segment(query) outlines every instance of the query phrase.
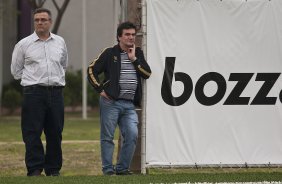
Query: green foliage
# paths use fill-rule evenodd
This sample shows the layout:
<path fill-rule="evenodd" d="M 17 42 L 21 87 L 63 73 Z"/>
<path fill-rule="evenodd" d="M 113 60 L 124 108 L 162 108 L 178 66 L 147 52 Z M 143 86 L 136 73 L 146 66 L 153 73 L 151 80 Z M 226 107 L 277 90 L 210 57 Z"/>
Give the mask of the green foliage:
<path fill-rule="evenodd" d="M 66 72 L 66 85 L 64 89 L 64 98 L 65 106 L 70 106 L 74 107 L 83 105 L 82 104 L 82 75 L 81 69 L 80 71 L 72 72 Z M 16 81 L 14 80 L 9 83 L 3 86 L 2 105 L 10 109 L 11 113 L 16 107 L 19 107 L 22 100 L 22 88 L 20 84 L 20 81 Z M 99 95 L 87 81 L 87 101 L 88 105 L 94 107 L 98 106 Z M 83 80 L 87 80 L 88 79 L 83 79 Z"/>
<path fill-rule="evenodd" d="M 13 81 L 7 84 L 3 85 L 2 100 L 2 106 L 7 108 L 9 109 L 9 113 L 13 113 L 16 108 L 20 106 L 22 99 L 22 88 L 20 84 L 20 81 L 13 80 Z"/>
<path fill-rule="evenodd" d="M 82 99 L 82 82 L 81 71 L 77 71 L 79 72 L 67 72 L 65 78 L 66 76 L 66 85 L 64 89 L 64 95 L 65 105 L 68 106 L 76 106 L 81 105 Z"/>
<path fill-rule="evenodd" d="M 9 109 L 11 114 L 12 113 L 13 113 L 16 108 L 20 106 L 22 99 L 21 93 L 14 89 L 10 89 L 6 90 L 3 94 L 3 106 Z"/>
<path fill-rule="evenodd" d="M 22 88 L 20 84 L 20 81 L 18 80 L 13 80 L 9 83 L 4 85 L 3 88 L 3 95 L 4 93 L 4 92 L 10 89 L 14 89 L 20 93 L 22 92 Z"/>
<path fill-rule="evenodd" d="M 93 107 L 97 107 L 99 103 L 99 95 L 89 83 L 87 83 L 87 96 L 88 94 L 87 99 L 88 105 Z"/>
<path fill-rule="evenodd" d="M 67 72 L 66 75 L 66 85 L 64 91 L 64 95 L 65 105 L 68 106 L 79 106 L 82 104 L 82 73 L 80 69 L 79 71 L 75 72 Z M 98 103 L 99 95 L 87 81 L 87 101 L 88 105 L 93 107 L 98 106 Z M 87 80 L 88 79 L 83 79 L 83 80 Z"/>

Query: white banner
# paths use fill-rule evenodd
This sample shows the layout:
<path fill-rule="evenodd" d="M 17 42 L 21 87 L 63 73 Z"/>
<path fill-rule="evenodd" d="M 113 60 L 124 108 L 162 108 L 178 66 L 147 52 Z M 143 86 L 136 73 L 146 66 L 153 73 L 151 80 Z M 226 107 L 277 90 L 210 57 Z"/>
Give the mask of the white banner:
<path fill-rule="evenodd" d="M 177 166 L 231 164 L 240 165 L 251 164 L 282 164 L 282 78 L 281 74 L 282 68 L 282 0 L 276 0 L 161 0 L 147 0 L 147 59 L 152 69 L 153 74 L 147 82 L 146 135 L 146 166 L 168 165 Z"/>

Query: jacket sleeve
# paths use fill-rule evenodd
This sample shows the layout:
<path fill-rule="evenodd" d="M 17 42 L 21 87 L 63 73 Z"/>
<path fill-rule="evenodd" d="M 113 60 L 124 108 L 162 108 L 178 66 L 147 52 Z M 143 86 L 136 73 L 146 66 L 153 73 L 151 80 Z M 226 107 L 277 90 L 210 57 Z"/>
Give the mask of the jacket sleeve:
<path fill-rule="evenodd" d="M 151 70 L 150 67 L 146 61 L 144 57 L 143 51 L 138 47 L 136 51 L 136 53 L 138 53 L 136 57 L 138 58 L 136 60 L 132 62 L 137 72 L 142 78 L 147 79 L 149 78 L 151 74 Z"/>
<path fill-rule="evenodd" d="M 106 53 L 107 49 L 104 49 L 104 50 L 97 58 L 92 61 L 88 67 L 87 72 L 87 77 L 89 82 L 94 88 L 98 93 L 101 93 L 103 89 L 103 85 L 101 83 L 99 78 L 99 74 L 100 74 L 105 71 L 106 59 Z"/>

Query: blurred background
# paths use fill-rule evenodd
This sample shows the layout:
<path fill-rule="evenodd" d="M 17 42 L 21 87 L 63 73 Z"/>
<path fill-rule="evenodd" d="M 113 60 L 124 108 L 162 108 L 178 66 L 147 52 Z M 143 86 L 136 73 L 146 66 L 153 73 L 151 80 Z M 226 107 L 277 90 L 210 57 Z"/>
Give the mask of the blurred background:
<path fill-rule="evenodd" d="M 140 30 L 141 26 L 141 0 L 83 0 L 79 1 L 75 0 L 1 0 L 0 3 L 0 98 L 0 115 L 15 114 L 19 114 L 20 110 L 21 98 L 22 100 L 20 81 L 15 81 L 10 72 L 11 57 L 13 49 L 16 43 L 23 38 L 33 33 L 33 26 L 32 13 L 34 9 L 41 7 L 50 9 L 52 13 L 53 25 L 51 32 L 59 35 L 63 37 L 67 45 L 69 56 L 69 64 L 66 76 L 67 85 L 64 91 L 66 111 L 88 111 L 95 109 L 98 105 L 98 96 L 88 84 L 86 80 L 85 72 L 86 68 L 91 61 L 96 58 L 103 49 L 116 44 L 116 30 L 119 23 L 126 20 L 131 20 Z M 137 40 L 140 46 L 143 33 L 139 32 Z M 83 112 L 85 119 L 87 116 L 86 112 Z"/>

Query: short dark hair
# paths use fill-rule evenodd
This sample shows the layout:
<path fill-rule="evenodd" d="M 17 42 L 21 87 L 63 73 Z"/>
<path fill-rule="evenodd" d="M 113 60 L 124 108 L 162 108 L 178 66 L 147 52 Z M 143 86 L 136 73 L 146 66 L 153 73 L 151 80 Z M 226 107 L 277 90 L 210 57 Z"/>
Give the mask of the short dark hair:
<path fill-rule="evenodd" d="M 120 24 L 119 25 L 117 29 L 117 40 L 119 43 L 118 37 L 122 36 L 123 30 L 126 29 L 134 29 L 135 31 L 137 30 L 136 26 L 132 23 L 128 21 L 124 22 L 123 22 Z"/>
<path fill-rule="evenodd" d="M 35 9 L 33 13 L 33 15 L 38 14 L 36 13 L 41 13 L 46 12 L 49 16 L 51 20 L 52 16 L 52 15 L 50 10 L 45 8 L 37 8 L 39 9 Z"/>

